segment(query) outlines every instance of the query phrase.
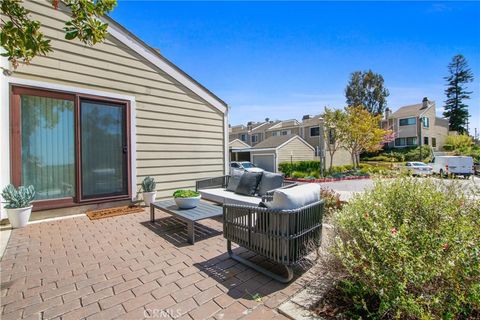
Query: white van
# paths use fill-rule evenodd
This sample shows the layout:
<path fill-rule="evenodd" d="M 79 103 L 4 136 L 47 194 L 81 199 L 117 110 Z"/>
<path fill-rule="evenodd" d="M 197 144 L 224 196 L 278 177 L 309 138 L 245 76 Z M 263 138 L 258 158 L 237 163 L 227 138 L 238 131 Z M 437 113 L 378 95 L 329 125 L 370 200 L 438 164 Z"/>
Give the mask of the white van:
<path fill-rule="evenodd" d="M 461 175 L 465 177 L 468 177 L 474 173 L 473 158 L 468 156 L 435 156 L 431 164 L 433 173 L 445 176 L 449 174 L 456 175 Z"/>

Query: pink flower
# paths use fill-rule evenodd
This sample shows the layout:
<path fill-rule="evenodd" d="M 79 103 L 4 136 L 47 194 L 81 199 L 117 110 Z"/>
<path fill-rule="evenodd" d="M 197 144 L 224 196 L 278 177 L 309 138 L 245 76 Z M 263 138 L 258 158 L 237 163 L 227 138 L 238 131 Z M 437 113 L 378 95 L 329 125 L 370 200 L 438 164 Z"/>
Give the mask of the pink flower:
<path fill-rule="evenodd" d="M 392 235 L 394 235 L 394 237 L 397 233 L 398 232 L 396 228 L 394 226 L 391 230 Z"/>

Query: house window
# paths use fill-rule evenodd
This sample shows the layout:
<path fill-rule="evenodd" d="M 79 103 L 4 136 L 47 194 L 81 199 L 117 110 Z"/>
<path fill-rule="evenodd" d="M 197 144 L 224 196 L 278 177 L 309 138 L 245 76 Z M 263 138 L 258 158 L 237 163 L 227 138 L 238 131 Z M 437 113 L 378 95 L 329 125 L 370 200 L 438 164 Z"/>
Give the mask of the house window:
<path fill-rule="evenodd" d="M 399 126 L 415 125 L 416 123 L 416 118 L 414 117 L 410 117 L 412 118 L 408 118 L 400 119 L 399 122 Z"/>
<path fill-rule="evenodd" d="M 331 145 L 335 144 L 335 130 L 334 128 L 330 128 L 328 131 L 328 143 Z"/>
<path fill-rule="evenodd" d="M 256 143 L 258 140 L 258 135 L 254 134 L 256 135 L 252 135 L 251 139 L 252 141 L 252 143 Z"/>
<path fill-rule="evenodd" d="M 35 209 L 53 208 L 84 201 L 127 199 L 131 193 L 129 171 L 129 107 L 128 102 L 74 94 L 19 87 L 13 87 L 11 108 L 12 128 L 12 181 L 14 185 L 34 185 L 36 192 L 36 202 Z"/>
<path fill-rule="evenodd" d="M 405 146 L 406 144 L 405 138 L 396 138 L 395 141 L 395 146 L 402 147 L 400 146 Z"/>
<path fill-rule="evenodd" d="M 422 119 L 422 123 L 424 128 L 429 128 L 429 118 L 427 117 L 423 117 Z"/>
<path fill-rule="evenodd" d="M 279 132 L 277 131 L 273 131 L 272 134 L 272 136 L 278 136 L 279 134 Z"/>
<path fill-rule="evenodd" d="M 437 146 L 436 143 L 436 138 L 432 138 L 431 140 L 432 144 L 432 147 L 436 147 Z"/>
<path fill-rule="evenodd" d="M 428 137 L 424 137 L 424 142 L 423 140 L 424 145 L 428 145 L 429 144 L 429 140 Z"/>
<path fill-rule="evenodd" d="M 406 145 L 408 146 L 412 146 L 417 145 L 417 138 L 415 137 L 410 137 L 406 138 Z"/>
<path fill-rule="evenodd" d="M 246 134 L 241 134 L 240 139 L 242 140 L 240 141 L 246 142 L 247 141 L 247 137 Z"/>
<path fill-rule="evenodd" d="M 291 130 L 283 130 L 282 132 L 281 130 L 281 135 L 285 136 L 286 135 L 290 135 L 291 134 Z"/>
<path fill-rule="evenodd" d="M 410 137 L 406 138 L 396 138 L 395 141 L 395 146 L 399 147 L 406 146 L 412 146 L 417 144 L 417 138 L 415 137 Z"/>
<path fill-rule="evenodd" d="M 320 128 L 318 127 L 311 127 L 310 130 L 310 135 L 311 137 L 315 137 L 320 136 Z"/>

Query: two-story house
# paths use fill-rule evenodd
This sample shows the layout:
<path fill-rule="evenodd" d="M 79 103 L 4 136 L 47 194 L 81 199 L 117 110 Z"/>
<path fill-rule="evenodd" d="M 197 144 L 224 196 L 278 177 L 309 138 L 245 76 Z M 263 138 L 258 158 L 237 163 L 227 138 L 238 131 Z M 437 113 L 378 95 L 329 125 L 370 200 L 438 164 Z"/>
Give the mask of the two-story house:
<path fill-rule="evenodd" d="M 436 107 L 434 101 L 430 101 L 425 97 L 421 103 L 412 105 L 404 106 L 392 113 L 388 107 L 385 112 L 385 119 L 383 119 L 381 124 L 383 128 L 393 130 L 395 137 L 394 141 L 390 142 L 388 145 L 389 148 L 400 148 L 405 147 L 426 145 L 430 146 L 435 150 L 441 150 L 444 144 L 449 131 L 448 126 L 448 120 L 436 116 Z"/>
<path fill-rule="evenodd" d="M 251 146 L 253 146 L 263 141 L 267 138 L 266 132 L 270 127 L 274 126 L 281 121 L 272 121 L 267 118 L 262 122 L 248 122 L 246 126 L 244 125 L 238 125 L 230 127 L 229 132 L 229 138 L 230 142 L 237 139 Z"/>
<path fill-rule="evenodd" d="M 230 127 L 230 148 L 234 155 L 234 159 L 248 160 L 249 156 L 247 153 L 249 147 L 254 147 L 261 142 L 283 136 L 287 137 L 300 136 L 306 143 L 312 147 L 313 153 L 313 158 L 319 160 L 319 155 L 323 153 L 328 163 L 330 159 L 328 151 L 330 146 L 328 142 L 324 138 L 323 120 L 321 115 L 304 115 L 301 121 L 294 119 L 279 121 L 271 121 L 267 118 L 264 122 L 248 122 L 247 125 L 238 125 Z M 334 154 L 333 165 L 343 165 L 351 163 L 351 158 L 347 150 L 341 149 Z M 308 158 L 296 160 L 311 160 L 310 156 Z M 242 151 L 243 144 L 249 145 L 245 146 Z"/>

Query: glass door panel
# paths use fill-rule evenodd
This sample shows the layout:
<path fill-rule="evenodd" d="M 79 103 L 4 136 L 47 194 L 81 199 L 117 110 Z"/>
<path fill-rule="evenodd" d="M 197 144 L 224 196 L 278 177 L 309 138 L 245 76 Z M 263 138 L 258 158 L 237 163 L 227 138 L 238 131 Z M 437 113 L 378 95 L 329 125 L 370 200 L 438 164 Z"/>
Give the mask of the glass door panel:
<path fill-rule="evenodd" d="M 75 196 L 75 169 L 74 120 L 74 100 L 68 100 L 20 94 L 21 113 L 21 185 L 34 185 L 36 193 L 35 200 L 66 198 Z"/>
<path fill-rule="evenodd" d="M 82 199 L 86 199 L 124 195 L 128 194 L 127 160 L 128 152 L 127 148 L 126 125 L 126 110 L 125 105 L 105 102 L 100 102 L 82 99 L 80 102 L 80 126 L 81 148 L 81 187 Z"/>

